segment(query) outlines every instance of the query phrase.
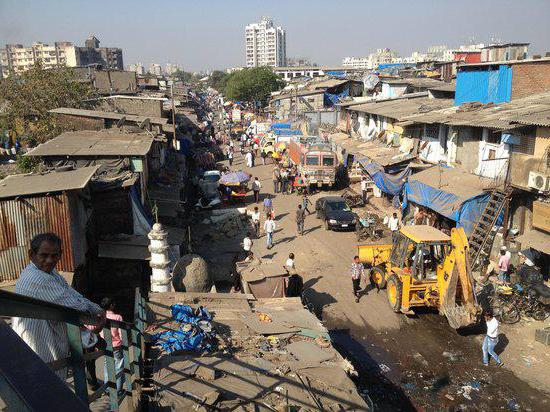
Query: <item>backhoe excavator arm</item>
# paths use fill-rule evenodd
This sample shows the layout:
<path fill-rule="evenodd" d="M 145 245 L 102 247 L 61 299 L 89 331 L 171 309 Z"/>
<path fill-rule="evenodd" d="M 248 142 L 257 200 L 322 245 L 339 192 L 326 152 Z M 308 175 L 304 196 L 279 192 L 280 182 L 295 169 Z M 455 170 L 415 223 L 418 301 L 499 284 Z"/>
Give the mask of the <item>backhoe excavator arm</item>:
<path fill-rule="evenodd" d="M 438 280 L 440 291 L 440 312 L 446 316 L 451 327 L 456 329 L 476 323 L 479 310 L 475 297 L 473 286 L 473 280 L 468 260 L 468 242 L 463 228 L 453 228 L 451 231 L 451 250 L 444 262 L 443 278 Z M 457 291 L 460 284 L 460 296 L 457 300 Z"/>

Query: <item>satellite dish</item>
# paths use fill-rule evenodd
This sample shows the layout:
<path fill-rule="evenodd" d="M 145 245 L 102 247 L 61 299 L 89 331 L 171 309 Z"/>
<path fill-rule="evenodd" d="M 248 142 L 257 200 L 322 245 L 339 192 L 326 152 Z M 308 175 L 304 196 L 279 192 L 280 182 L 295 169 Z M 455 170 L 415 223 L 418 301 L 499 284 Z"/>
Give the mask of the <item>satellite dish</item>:
<path fill-rule="evenodd" d="M 150 127 L 150 120 L 151 119 L 147 118 L 142 121 L 142 122 L 138 124 L 138 126 L 140 129 L 144 129 L 148 130 Z"/>
<path fill-rule="evenodd" d="M 126 121 L 126 117 L 124 116 L 118 120 L 116 124 L 117 129 L 118 128 L 122 128 L 124 124 Z"/>

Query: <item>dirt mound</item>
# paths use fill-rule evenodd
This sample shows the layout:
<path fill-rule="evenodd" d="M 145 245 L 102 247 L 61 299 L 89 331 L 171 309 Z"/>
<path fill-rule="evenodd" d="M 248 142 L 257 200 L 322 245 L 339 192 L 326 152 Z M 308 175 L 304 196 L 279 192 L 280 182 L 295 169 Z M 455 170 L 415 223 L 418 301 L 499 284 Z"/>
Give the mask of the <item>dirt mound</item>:
<path fill-rule="evenodd" d="M 212 282 L 209 274 L 207 262 L 200 256 L 196 254 L 188 254 L 181 257 L 176 264 L 173 271 L 173 277 L 172 282 L 175 290 L 183 292 L 208 292 L 212 286 Z"/>

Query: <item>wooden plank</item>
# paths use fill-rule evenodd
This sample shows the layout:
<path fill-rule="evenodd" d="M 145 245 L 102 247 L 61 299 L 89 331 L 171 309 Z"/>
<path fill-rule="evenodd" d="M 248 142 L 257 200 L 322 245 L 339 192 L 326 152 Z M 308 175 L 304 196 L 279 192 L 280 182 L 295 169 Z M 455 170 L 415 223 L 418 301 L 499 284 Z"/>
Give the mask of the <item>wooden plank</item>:
<path fill-rule="evenodd" d="M 211 293 L 189 292 L 166 292 L 164 293 L 150 293 L 149 298 L 149 302 L 161 302 L 169 298 L 177 298 L 182 300 L 199 298 L 200 299 L 210 299 L 214 300 L 218 299 L 237 300 L 256 300 L 253 294 L 235 293 Z"/>
<path fill-rule="evenodd" d="M 67 324 L 67 331 L 69 343 L 71 364 L 74 381 L 75 393 L 84 403 L 88 404 L 88 393 L 86 377 L 85 362 L 83 356 L 83 351 L 81 338 L 80 327 L 72 324 Z"/>
<path fill-rule="evenodd" d="M 545 231 L 550 232 L 550 204 L 539 201 L 533 201 L 533 214 L 532 223 L 533 227 L 544 230 Z"/>

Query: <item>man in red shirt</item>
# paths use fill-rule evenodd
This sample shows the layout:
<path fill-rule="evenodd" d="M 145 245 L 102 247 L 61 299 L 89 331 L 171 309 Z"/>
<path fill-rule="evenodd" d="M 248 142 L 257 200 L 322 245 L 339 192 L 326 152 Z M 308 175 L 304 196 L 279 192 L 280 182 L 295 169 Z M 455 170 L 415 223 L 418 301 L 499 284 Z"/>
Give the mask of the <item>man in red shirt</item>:
<path fill-rule="evenodd" d="M 113 351 L 113 355 L 115 363 L 115 375 L 118 375 L 123 369 L 124 365 L 122 341 L 120 329 L 116 327 L 110 327 Z M 101 300 L 101 306 L 106 312 L 106 319 L 123 322 L 123 317 L 119 314 L 115 313 L 115 304 L 111 298 L 106 297 Z M 124 379 L 124 374 L 122 374 L 116 378 L 116 384 L 117 392 L 121 392 Z M 104 381 L 107 381 L 108 374 L 107 371 L 107 358 L 105 358 L 104 369 Z M 102 338 L 105 338 L 102 331 L 101 333 Z"/>

